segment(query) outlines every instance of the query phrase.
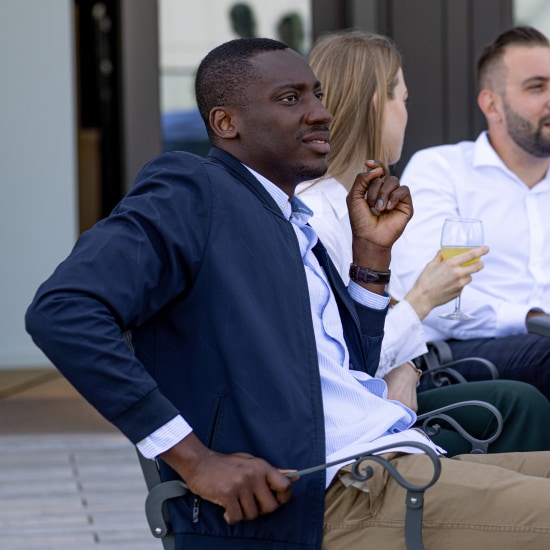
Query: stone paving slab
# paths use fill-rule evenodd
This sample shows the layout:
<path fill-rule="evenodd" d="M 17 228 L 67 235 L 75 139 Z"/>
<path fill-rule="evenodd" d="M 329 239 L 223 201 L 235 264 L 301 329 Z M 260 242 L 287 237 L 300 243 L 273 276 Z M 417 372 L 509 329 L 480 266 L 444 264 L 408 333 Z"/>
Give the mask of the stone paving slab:
<path fill-rule="evenodd" d="M 121 435 L 114 433 L 88 434 L 8 435 L 0 436 L 0 550 L 162 550 L 162 543 L 151 535 L 146 522 L 144 508 L 146 489 L 134 447 Z"/>

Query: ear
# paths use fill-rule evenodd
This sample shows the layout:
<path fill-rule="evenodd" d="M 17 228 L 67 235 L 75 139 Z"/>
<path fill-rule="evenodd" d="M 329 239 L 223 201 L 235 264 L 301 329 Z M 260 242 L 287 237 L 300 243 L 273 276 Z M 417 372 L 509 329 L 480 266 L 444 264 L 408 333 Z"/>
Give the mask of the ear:
<path fill-rule="evenodd" d="M 375 92 L 373 95 L 372 99 L 372 103 L 375 110 L 376 111 L 378 107 L 378 92 Z"/>
<path fill-rule="evenodd" d="M 234 139 L 238 134 L 234 123 L 233 114 L 230 109 L 223 107 L 215 107 L 210 111 L 209 122 L 211 127 L 215 134 L 222 139 Z"/>
<path fill-rule="evenodd" d="M 478 105 L 488 122 L 499 122 L 503 120 L 502 111 L 502 101 L 499 95 L 495 92 L 488 89 L 482 89 L 478 96 Z"/>

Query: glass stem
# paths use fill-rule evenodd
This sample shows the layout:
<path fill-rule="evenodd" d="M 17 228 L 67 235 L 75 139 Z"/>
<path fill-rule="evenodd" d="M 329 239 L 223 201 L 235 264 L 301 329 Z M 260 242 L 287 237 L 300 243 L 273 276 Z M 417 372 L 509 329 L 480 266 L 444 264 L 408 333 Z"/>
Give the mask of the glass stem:
<path fill-rule="evenodd" d="M 460 312 L 461 304 L 461 295 L 459 295 L 455 300 L 455 313 L 459 313 Z"/>

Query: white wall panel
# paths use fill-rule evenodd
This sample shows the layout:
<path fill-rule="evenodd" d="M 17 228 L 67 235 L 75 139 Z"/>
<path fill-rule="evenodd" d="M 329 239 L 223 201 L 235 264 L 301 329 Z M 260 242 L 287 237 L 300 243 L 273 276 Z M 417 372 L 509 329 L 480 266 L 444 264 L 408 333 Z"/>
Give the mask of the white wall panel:
<path fill-rule="evenodd" d="M 48 365 L 48 361 L 34 345 L 24 329 L 24 314 L 38 286 L 70 251 L 77 236 L 74 67 L 73 25 L 73 1 L 66 0 L 0 0 L 0 72 L 2 79 L 0 92 L 0 368 L 7 368 Z"/>

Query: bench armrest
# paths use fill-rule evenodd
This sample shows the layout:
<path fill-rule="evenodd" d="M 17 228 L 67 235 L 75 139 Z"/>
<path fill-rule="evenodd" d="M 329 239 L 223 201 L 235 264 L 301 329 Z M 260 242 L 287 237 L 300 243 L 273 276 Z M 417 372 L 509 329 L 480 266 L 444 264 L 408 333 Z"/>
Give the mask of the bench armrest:
<path fill-rule="evenodd" d="M 405 537 L 407 550 L 424 550 L 422 539 L 422 523 L 424 492 L 436 482 L 440 475 L 441 467 L 439 455 L 428 445 L 412 441 L 405 441 L 383 446 L 329 463 L 316 466 L 287 474 L 288 478 L 301 476 L 336 465 L 353 463 L 352 474 L 358 480 L 368 480 L 374 473 L 372 467 L 364 464 L 369 461 L 376 462 L 384 467 L 400 486 L 406 489 Z M 153 536 L 160 538 L 166 538 L 170 536 L 170 529 L 165 508 L 166 501 L 185 495 L 189 491 L 184 482 L 175 480 L 162 482 L 158 476 L 158 484 L 152 481 L 156 476 L 155 472 L 158 468 L 156 461 L 145 459 L 137 450 L 140 463 L 144 472 L 149 490 L 145 505 L 146 517 Z M 416 485 L 406 480 L 388 460 L 381 456 L 385 451 L 390 451 L 398 446 L 417 448 L 429 457 L 433 466 L 433 475 L 427 483 L 420 485 Z"/>
<path fill-rule="evenodd" d="M 543 336 L 550 337 L 550 316 L 535 316 L 528 319 L 527 324 L 527 329 L 529 333 L 537 334 Z"/>

